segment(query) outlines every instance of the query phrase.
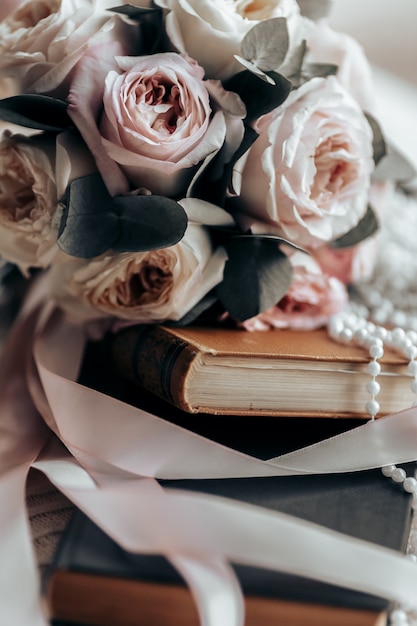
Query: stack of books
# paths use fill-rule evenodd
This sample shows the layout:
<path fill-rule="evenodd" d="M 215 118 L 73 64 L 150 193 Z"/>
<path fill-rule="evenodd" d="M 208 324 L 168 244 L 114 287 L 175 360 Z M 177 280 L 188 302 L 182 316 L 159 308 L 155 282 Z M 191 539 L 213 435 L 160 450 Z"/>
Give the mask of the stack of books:
<path fill-rule="evenodd" d="M 322 331 L 303 333 L 276 331 L 264 333 L 196 328 L 158 327 L 129 328 L 107 342 L 91 344 L 86 356 L 81 382 L 167 419 L 216 441 L 262 459 L 266 459 L 307 445 L 357 426 L 365 420 L 362 410 L 366 375 L 366 359 L 361 350 L 332 343 Z M 45 578 L 45 592 L 56 626 L 71 624 L 89 626 L 198 626 L 199 620 L 190 592 L 179 575 L 164 557 L 127 553 L 80 512 L 76 511 Z M 219 495 L 284 512 L 367 541 L 399 551 L 405 551 L 411 523 L 411 500 L 400 487 L 382 476 L 379 469 L 346 474 L 209 480 L 163 481 L 164 488 L 179 488 Z M 386 624 L 390 604 L 381 598 L 286 574 L 233 564 L 245 595 L 247 626 L 382 626 Z M 388 390 L 409 388 L 405 364 L 396 356 L 387 354 L 383 360 Z M 387 410 L 395 409 L 402 394 L 396 392 Z"/>

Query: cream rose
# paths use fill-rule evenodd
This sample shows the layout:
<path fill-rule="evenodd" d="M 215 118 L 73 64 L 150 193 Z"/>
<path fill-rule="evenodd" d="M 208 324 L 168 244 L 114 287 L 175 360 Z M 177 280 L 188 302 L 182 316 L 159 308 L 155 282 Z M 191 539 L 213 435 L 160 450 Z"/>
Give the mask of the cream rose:
<path fill-rule="evenodd" d="M 176 49 L 191 56 L 205 69 L 207 78 L 224 79 L 243 69 L 233 56 L 240 53 L 241 43 L 246 33 L 260 20 L 278 17 L 286 18 L 291 40 L 295 38 L 299 14 L 298 3 L 294 0 L 260 0 L 253 2 L 246 0 L 155 0 L 157 5 L 167 9 L 166 24 L 167 33 Z"/>
<path fill-rule="evenodd" d="M 213 249 L 207 229 L 190 219 L 184 238 L 172 247 L 141 253 L 126 253 L 115 255 L 105 255 L 90 262 L 78 261 L 54 266 L 51 271 L 51 292 L 58 304 L 74 320 L 91 321 L 101 318 L 110 318 L 139 323 L 154 323 L 180 319 L 214 287 L 222 280 L 226 254 L 223 248 Z M 184 206 L 190 203 L 189 198 Z"/>
<path fill-rule="evenodd" d="M 243 208 L 238 218 L 247 227 L 253 219 L 265 222 L 265 228 L 303 247 L 315 248 L 344 234 L 353 228 L 366 213 L 371 174 L 374 168 L 371 128 L 359 106 L 334 77 L 313 79 L 291 93 L 283 105 L 262 119 L 259 127 L 260 135 L 248 153 L 243 169 L 241 196 Z"/>
<path fill-rule="evenodd" d="M 311 256 L 298 252 L 291 257 L 294 272 L 291 286 L 285 296 L 273 307 L 246 321 L 241 325 L 248 331 L 290 328 L 296 330 L 312 330 L 326 324 L 330 316 L 340 312 L 348 302 L 348 296 L 344 285 L 334 277 L 326 276 Z"/>
<path fill-rule="evenodd" d="M 0 25 L 0 76 L 12 76 L 16 83 L 18 92 L 43 93 L 53 92 L 65 97 L 71 72 L 90 45 L 100 42 L 122 41 L 125 45 L 129 44 L 137 31 L 137 25 L 125 17 L 105 10 L 106 3 L 95 0 L 28 0 L 8 16 Z M 131 51 L 128 46 L 125 52 Z"/>
<path fill-rule="evenodd" d="M 43 136 L 25 137 L 6 133 L 0 143 L 0 250 L 3 258 L 16 264 L 25 272 L 31 267 L 47 267 L 58 253 L 56 241 L 58 227 L 53 219 L 58 203 L 55 179 L 55 138 Z"/>
<path fill-rule="evenodd" d="M 371 68 L 363 49 L 358 42 L 348 35 L 335 31 L 323 20 L 312 22 L 305 20 L 305 35 L 308 52 L 306 58 L 306 63 L 331 63 L 338 66 L 337 75 L 338 80 L 357 101 L 364 111 L 374 112 L 376 108 L 374 83 Z"/>

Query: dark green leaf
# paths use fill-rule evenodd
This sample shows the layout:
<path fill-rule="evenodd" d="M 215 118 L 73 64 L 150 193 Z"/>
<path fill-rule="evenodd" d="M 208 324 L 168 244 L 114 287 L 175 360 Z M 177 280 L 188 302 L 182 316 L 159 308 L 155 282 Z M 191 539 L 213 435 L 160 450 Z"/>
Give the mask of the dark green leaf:
<path fill-rule="evenodd" d="M 248 60 L 261 70 L 266 72 L 277 69 L 283 62 L 287 53 L 289 45 L 289 38 L 287 26 L 285 18 L 274 18 L 260 21 L 248 31 L 242 41 L 241 48 L 241 53 L 244 59 Z"/>
<path fill-rule="evenodd" d="M 187 225 L 187 216 L 182 206 L 175 201 L 167 197 L 152 195 L 138 195 L 134 196 L 116 196 L 113 201 L 119 215 L 120 223 L 120 233 L 116 242 L 112 245 L 112 249 L 117 252 L 132 251 L 145 251 L 163 248 L 174 245 L 183 238 Z"/>
<path fill-rule="evenodd" d="M 226 161 L 224 157 L 225 149 L 223 148 L 214 156 L 206 160 L 195 176 L 187 193 L 188 196 L 197 197 L 222 207 L 224 203 L 227 190 L 232 190 L 232 177 L 233 167 L 236 162 L 250 147 L 259 135 L 249 126 L 245 125 L 245 132 L 242 142 L 230 161 Z"/>
<path fill-rule="evenodd" d="M 287 292 L 292 280 L 292 267 L 290 261 L 281 251 L 275 241 L 254 236 L 247 238 L 234 238 L 226 246 L 228 257 L 225 267 L 223 282 L 217 287 L 217 293 L 224 307 L 232 317 L 239 321 L 244 321 L 275 305 Z"/>
<path fill-rule="evenodd" d="M 14 96 L 0 100 L 0 119 L 7 122 L 32 129 L 46 131 L 59 132 L 72 127 L 73 123 L 67 113 L 67 103 L 61 100 L 48 96 L 36 94 L 25 94 Z"/>
<path fill-rule="evenodd" d="M 74 180 L 68 187 L 64 203 L 64 210 L 57 242 L 60 248 L 69 255 L 82 258 L 93 258 L 109 250 L 120 233 L 120 222 L 113 208 L 113 201 L 100 175 L 94 174 L 89 176 L 82 177 Z"/>
<path fill-rule="evenodd" d="M 387 152 L 385 156 L 379 161 L 372 178 L 375 181 L 393 180 L 401 183 L 405 183 L 412 180 L 417 176 L 417 172 L 412 163 L 393 146 L 390 144 L 386 144 Z"/>
<path fill-rule="evenodd" d="M 332 0 L 297 0 L 302 15 L 312 20 L 317 20 L 327 16 L 331 10 L 332 4 Z"/>
<path fill-rule="evenodd" d="M 364 113 L 371 127 L 373 134 L 373 156 L 375 164 L 378 164 L 381 159 L 386 155 L 387 151 L 385 140 L 381 129 L 378 123 L 374 117 L 368 113 Z"/>
<path fill-rule="evenodd" d="M 160 14 L 161 9 L 157 7 L 142 7 L 136 6 L 129 4 L 126 4 L 114 7 L 107 10 L 114 12 L 125 15 L 132 19 L 137 19 L 142 17 L 148 14 L 159 12 Z"/>
<path fill-rule="evenodd" d="M 150 195 L 118 196 L 112 199 L 99 173 L 75 179 L 69 186 L 63 202 L 64 208 L 58 239 L 58 244 L 63 251 L 72 256 L 83 258 L 93 258 L 111 250 L 118 252 L 133 251 L 144 251 L 167 247 L 176 243 L 183 237 L 187 226 L 187 217 L 183 208 L 176 202 L 168 198 Z"/>
<path fill-rule="evenodd" d="M 224 82 L 224 86 L 226 90 L 233 91 L 239 95 L 246 106 L 247 112 L 246 120 L 249 122 L 254 120 L 278 107 L 285 101 L 289 94 L 292 86 L 290 81 L 282 75 L 276 72 L 267 72 L 273 79 L 275 84 L 270 84 L 260 80 L 248 70 L 244 70 L 234 75 Z"/>
<path fill-rule="evenodd" d="M 351 247 L 359 243 L 374 234 L 378 230 L 379 226 L 377 219 L 374 212 L 371 207 L 368 207 L 366 214 L 353 229 L 346 234 L 330 243 L 331 247 L 339 249 Z"/>

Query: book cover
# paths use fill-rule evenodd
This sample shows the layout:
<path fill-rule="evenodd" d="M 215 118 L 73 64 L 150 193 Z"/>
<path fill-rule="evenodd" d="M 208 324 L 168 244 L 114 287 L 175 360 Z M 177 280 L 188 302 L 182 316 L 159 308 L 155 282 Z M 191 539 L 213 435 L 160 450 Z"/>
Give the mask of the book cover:
<path fill-rule="evenodd" d="M 179 575 L 164 557 L 151 555 L 134 555 L 122 549 L 82 513 L 77 510 L 63 538 L 46 581 L 46 594 L 53 618 L 66 622 L 96 626 L 156 626 L 198 626 L 198 617 L 190 594 Z M 383 477 L 379 469 L 350 474 L 242 479 L 171 481 L 164 486 L 196 490 L 237 499 L 292 514 L 342 532 L 400 551 L 405 549 L 411 521 L 410 499 L 399 486 Z M 238 565 L 234 566 L 245 595 L 246 611 L 246 626 L 282 626 L 329 625 L 381 626 L 386 623 L 387 601 L 370 595 L 282 573 Z"/>
<path fill-rule="evenodd" d="M 365 388 L 370 376 L 366 370 L 370 358 L 366 351 L 356 346 L 341 345 L 331 340 L 324 329 L 313 331 L 289 331 L 281 330 L 249 332 L 230 328 L 196 327 L 178 328 L 148 325 L 128 328 L 109 338 L 106 344 L 118 372 L 132 380 L 137 385 L 190 413 L 291 416 L 336 416 L 340 417 L 367 416 L 364 407 L 370 397 Z M 381 361 L 382 365 L 380 402 L 382 415 L 408 408 L 413 401 L 405 358 L 387 350 Z"/>

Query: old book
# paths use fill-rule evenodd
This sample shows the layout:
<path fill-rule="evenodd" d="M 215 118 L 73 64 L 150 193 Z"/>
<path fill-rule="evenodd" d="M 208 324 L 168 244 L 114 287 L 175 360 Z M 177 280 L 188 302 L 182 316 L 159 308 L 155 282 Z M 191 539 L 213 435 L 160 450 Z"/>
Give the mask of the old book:
<path fill-rule="evenodd" d="M 339 417 L 366 416 L 364 408 L 370 397 L 365 388 L 370 376 L 366 370 L 369 359 L 367 352 L 356 346 L 338 344 L 330 339 L 324 329 L 313 331 L 285 331 L 249 332 L 230 328 L 196 327 L 177 328 L 150 325 L 127 328 L 108 340 L 112 359 L 120 372 L 138 385 L 187 412 L 194 413 L 322 417 L 326 416 Z M 387 351 L 382 360 L 382 373 L 378 378 L 382 389 L 378 399 L 381 405 L 380 416 L 410 407 L 413 401 L 406 361 L 396 353 Z"/>
<path fill-rule="evenodd" d="M 76 511 L 60 545 L 46 581 L 46 598 L 53 617 L 60 622 L 96 626 L 199 626 L 198 616 L 190 593 L 179 575 L 162 556 L 134 555 L 122 549 L 80 512 Z M 411 521 L 410 499 L 399 486 L 383 477 L 379 469 L 349 474 L 243 479 L 176 481 L 164 485 L 216 494 L 286 512 L 360 538 L 400 551 L 405 549 Z M 238 565 L 234 565 L 245 595 L 246 615 L 245 626 L 333 626 L 385 626 L 389 603 L 384 599 L 291 575 Z"/>

